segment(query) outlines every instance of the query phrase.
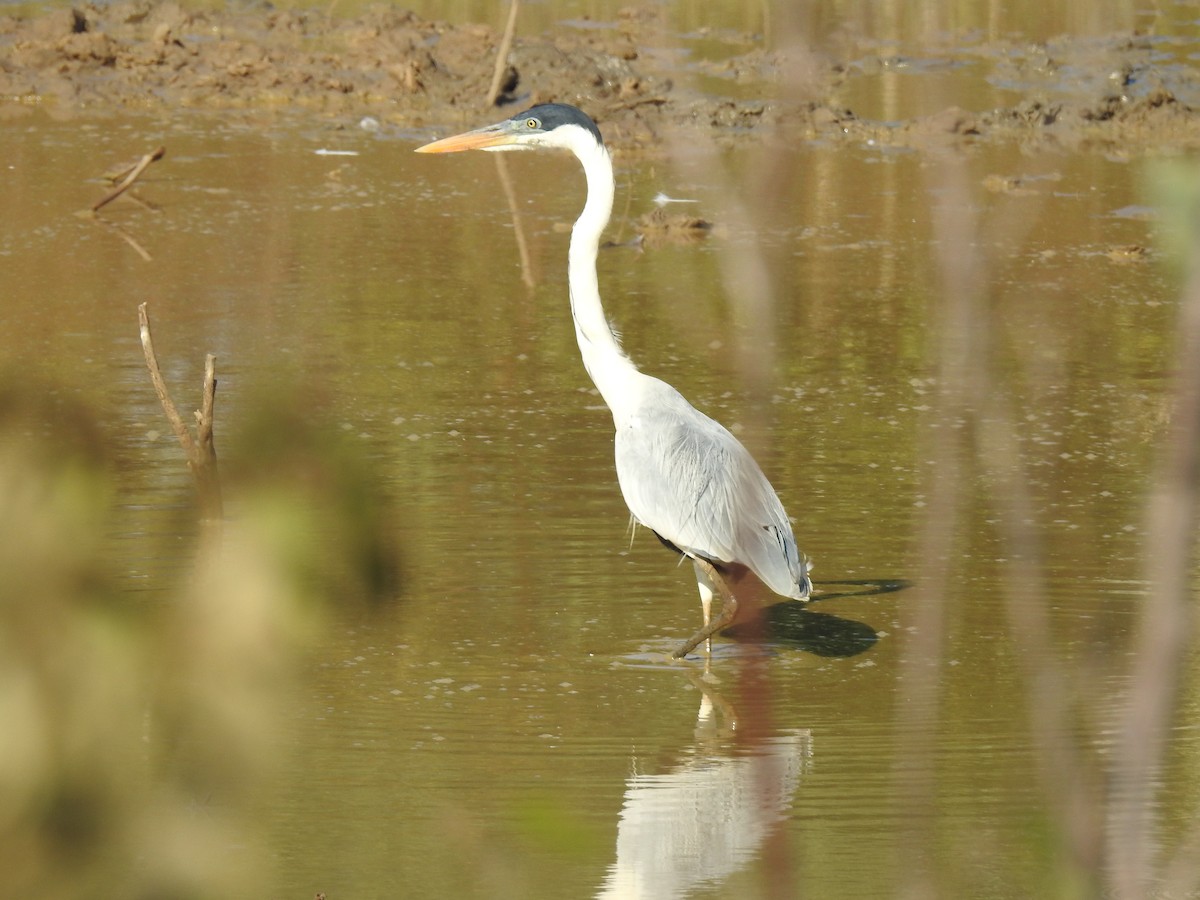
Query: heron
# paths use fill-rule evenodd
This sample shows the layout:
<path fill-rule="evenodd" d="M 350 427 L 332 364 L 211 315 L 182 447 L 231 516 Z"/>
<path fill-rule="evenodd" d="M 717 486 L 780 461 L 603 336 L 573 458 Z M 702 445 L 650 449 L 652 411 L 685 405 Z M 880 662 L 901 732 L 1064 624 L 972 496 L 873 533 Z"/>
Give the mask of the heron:
<path fill-rule="evenodd" d="M 610 220 L 615 189 L 612 160 L 595 121 L 571 104 L 540 104 L 500 122 L 429 143 L 416 149 L 423 153 L 557 149 L 571 152 L 582 166 L 586 181 L 586 201 L 570 235 L 567 275 L 571 315 L 584 366 L 611 413 L 615 428 L 615 463 L 620 490 L 635 522 L 651 530 L 665 546 L 691 560 L 698 584 L 704 626 L 672 654 L 681 659 L 703 642 L 711 656 L 711 638 L 735 620 L 739 604 L 734 588 L 750 573 L 778 595 L 807 602 L 812 591 L 807 557 L 798 549 L 789 517 L 772 486 L 750 453 L 729 430 L 691 405 L 672 385 L 640 371 L 626 354 L 607 320 L 600 295 L 596 265 L 601 235 Z M 712 616 L 713 600 L 721 597 L 720 615 Z"/>

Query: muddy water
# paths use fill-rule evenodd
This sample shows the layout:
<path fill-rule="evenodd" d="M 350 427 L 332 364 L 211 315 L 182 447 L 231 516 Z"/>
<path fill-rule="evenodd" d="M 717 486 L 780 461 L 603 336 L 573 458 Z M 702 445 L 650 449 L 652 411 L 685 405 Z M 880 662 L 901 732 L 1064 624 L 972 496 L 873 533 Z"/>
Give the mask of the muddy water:
<path fill-rule="evenodd" d="M 665 656 L 699 621 L 691 575 L 644 533 L 631 540 L 611 464 L 611 422 L 578 361 L 564 295 L 565 236 L 583 187 L 570 159 L 509 157 L 516 220 L 492 156 L 415 157 L 415 136 L 293 123 L 271 116 L 52 120 L 40 112 L 0 131 L 0 260 L 4 273 L 0 353 L 8 377 L 44 377 L 103 411 L 123 489 L 111 533 L 131 590 L 152 607 L 187 561 L 189 485 L 142 368 L 135 305 L 149 299 L 167 376 L 182 393 L 199 385 L 203 353 L 219 355 L 218 434 L 233 427 L 256 393 L 304 383 L 341 433 L 378 465 L 404 548 L 405 586 L 393 609 L 372 617 L 334 616 L 307 661 L 258 831 L 281 896 L 714 896 L 742 897 L 777 878 L 811 896 L 892 896 L 906 881 L 914 820 L 922 827 L 915 851 L 947 896 L 1039 896 L 1055 883 L 1046 848 L 1052 814 L 1037 768 L 1022 659 L 1028 636 L 1012 631 L 1003 592 L 1013 573 L 995 476 L 963 441 L 943 440 L 968 426 L 942 403 L 943 257 L 981 257 L 994 358 L 990 393 L 1007 399 L 1040 552 L 1051 650 L 1068 670 L 1093 673 L 1082 685 L 1088 716 L 1068 737 L 1101 755 L 1140 596 L 1142 510 L 1162 412 L 1177 285 L 1155 247 L 1142 163 L 993 146 L 950 156 L 820 144 L 775 151 L 770 199 L 737 187 L 758 183 L 764 158 L 751 146 L 719 157 L 719 169 L 621 161 L 614 239 L 624 241 L 657 192 L 699 201 L 693 209 L 721 226 L 707 242 L 605 249 L 601 284 L 632 356 L 752 442 L 787 506 L 825 596 L 803 612 L 787 605 L 767 612 L 768 646 L 719 640 L 711 673 Z M 930 565 L 920 551 L 940 479 L 962 476 L 937 673 L 941 711 L 925 734 L 936 799 L 914 811 L 909 671 Z M 136 192 L 105 209 L 99 222 L 72 217 L 105 190 L 88 177 L 161 143 L 169 149 Z M 748 326 L 722 268 L 747 249 L 759 249 L 774 280 L 774 306 Z M 981 228 L 975 237 L 938 228 L 938 210 L 965 201 Z M 1192 779 L 1165 800 L 1167 824 L 1186 819 Z M 1180 734 L 1173 763 L 1184 768 L 1197 749 L 1191 732 Z M 743 225 L 727 204 L 738 195 L 759 205 Z M 760 360 L 770 362 L 765 388 L 752 377 Z"/>

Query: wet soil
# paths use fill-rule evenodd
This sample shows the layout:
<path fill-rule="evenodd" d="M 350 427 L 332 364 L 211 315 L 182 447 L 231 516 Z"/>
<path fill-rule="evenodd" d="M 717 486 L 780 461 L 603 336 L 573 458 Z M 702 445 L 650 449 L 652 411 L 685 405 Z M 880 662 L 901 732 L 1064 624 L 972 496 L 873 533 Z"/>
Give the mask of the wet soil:
<path fill-rule="evenodd" d="M 948 44 L 938 58 L 905 58 L 866 43 L 842 44 L 841 56 L 794 41 L 790 50 L 768 49 L 760 35 L 706 35 L 725 50 L 698 59 L 683 51 L 654 11 L 631 10 L 595 27 L 563 27 L 545 35 L 516 35 L 497 104 L 505 113 L 548 100 L 582 105 L 603 124 L 611 143 L 652 151 L 672 129 L 701 127 L 728 141 L 771 134 L 790 139 L 822 138 L 906 145 L 1013 138 L 1138 151 L 1200 146 L 1200 77 L 1147 37 L 1131 34 L 1040 43 L 982 41 L 970 38 Z M 319 11 L 255 6 L 198 10 L 172 2 L 130 1 L 0 16 L 0 116 L 11 118 L 38 105 L 65 111 L 164 107 L 305 109 L 334 117 L 367 116 L 387 126 L 426 131 L 489 119 L 485 104 L 502 35 L 487 25 L 451 25 L 382 5 L 347 19 Z M 986 109 L 950 99 L 930 115 L 882 122 L 842 102 L 847 86 L 891 73 L 941 70 L 959 66 L 983 82 Z"/>

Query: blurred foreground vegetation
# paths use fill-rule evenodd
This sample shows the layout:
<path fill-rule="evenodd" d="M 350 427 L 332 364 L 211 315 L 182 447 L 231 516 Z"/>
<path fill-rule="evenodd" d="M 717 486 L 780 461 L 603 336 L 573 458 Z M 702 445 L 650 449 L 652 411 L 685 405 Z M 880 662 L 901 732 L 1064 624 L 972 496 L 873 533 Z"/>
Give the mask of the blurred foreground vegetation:
<path fill-rule="evenodd" d="M 274 741 L 276 719 L 289 700 L 294 664 L 319 627 L 329 605 L 393 598 L 398 590 L 396 557 L 384 543 L 390 534 L 368 470 L 315 420 L 312 412 L 287 403 L 266 402 L 246 417 L 253 425 L 232 442 L 230 490 L 235 510 L 227 521 L 196 531 L 195 571 L 182 574 L 168 603 L 146 610 L 118 591 L 116 565 L 106 553 L 106 524 L 115 500 L 105 437 L 90 411 L 63 399 L 65 393 L 42 386 L 0 392 L 0 720 L 0 870 L 16 896 L 42 898 L 255 896 L 265 889 L 264 851 L 246 825 L 279 750 Z"/>

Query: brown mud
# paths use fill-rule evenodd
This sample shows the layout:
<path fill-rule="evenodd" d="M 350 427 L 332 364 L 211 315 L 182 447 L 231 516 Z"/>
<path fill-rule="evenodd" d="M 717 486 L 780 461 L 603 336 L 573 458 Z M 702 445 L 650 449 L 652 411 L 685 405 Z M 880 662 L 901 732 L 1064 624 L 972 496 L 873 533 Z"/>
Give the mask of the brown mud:
<path fill-rule="evenodd" d="M 768 49 L 759 35 L 710 35 L 727 52 L 702 61 L 680 53 L 655 12 L 634 10 L 591 28 L 558 28 L 551 34 L 515 36 L 498 104 L 503 115 L 540 101 L 569 101 L 585 107 L 623 149 L 653 150 L 674 130 L 700 127 L 727 141 L 774 134 L 783 138 L 865 141 L 906 146 L 1003 138 L 1054 142 L 1073 149 L 1094 145 L 1124 153 L 1200 147 L 1200 93 L 1200 79 L 1189 66 L 1175 64 L 1148 37 L 1132 34 L 1039 43 L 966 40 L 943 47 L 940 59 L 904 59 L 865 44 L 842 47 L 844 59 L 794 41 L 790 50 Z M 484 107 L 502 35 L 487 25 L 451 25 L 380 5 L 348 19 L 313 10 L 274 8 L 264 4 L 222 9 L 191 9 L 171 1 L 130 1 L 0 16 L 0 117 L 13 118 L 38 105 L 67 113 L 137 108 L 298 109 L 335 117 L 368 116 L 386 125 L 421 132 L 497 118 Z M 1002 99 L 973 110 L 952 98 L 930 114 L 888 121 L 874 119 L 840 100 L 849 85 L 907 69 L 918 82 L 922 67 L 962 66 L 984 83 L 976 95 Z"/>

